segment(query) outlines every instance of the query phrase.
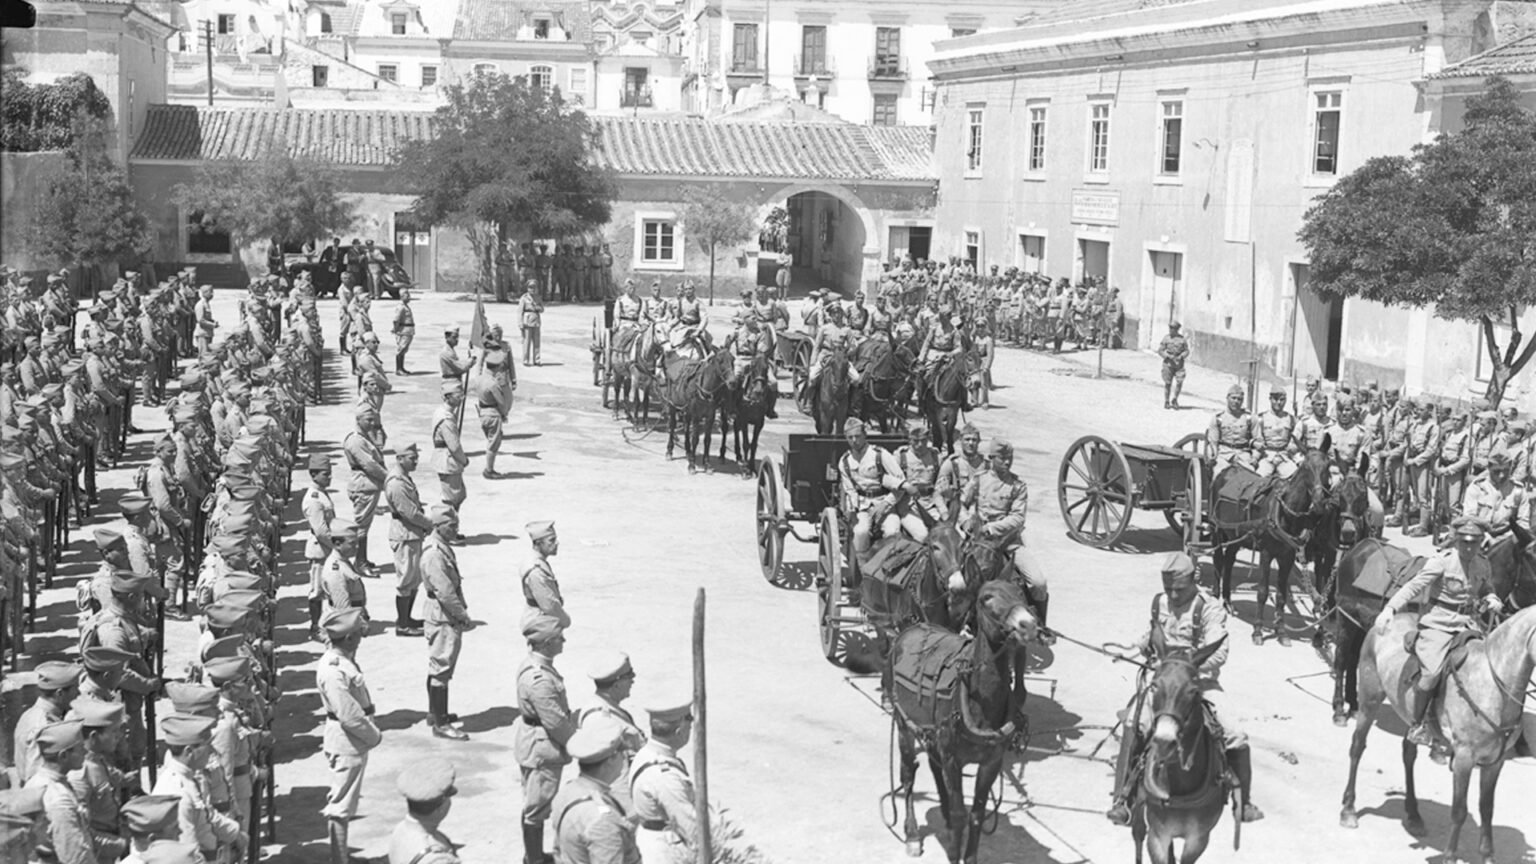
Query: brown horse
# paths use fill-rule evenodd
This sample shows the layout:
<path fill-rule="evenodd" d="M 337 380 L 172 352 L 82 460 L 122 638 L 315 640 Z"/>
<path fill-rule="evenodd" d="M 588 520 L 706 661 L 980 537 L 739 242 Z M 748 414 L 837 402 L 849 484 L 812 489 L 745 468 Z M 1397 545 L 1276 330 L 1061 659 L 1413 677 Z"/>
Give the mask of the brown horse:
<path fill-rule="evenodd" d="M 727 352 L 717 352 L 702 361 L 673 356 L 665 363 L 664 382 L 661 396 L 667 410 L 668 428 L 667 459 L 673 458 L 678 423 L 681 418 L 689 473 L 696 473 L 701 431 L 703 443 L 702 457 L 706 473 L 710 473 L 709 452 L 713 422 L 719 401 L 729 382 L 732 359 Z"/>
<path fill-rule="evenodd" d="M 892 648 L 887 674 L 901 756 L 900 793 L 905 803 L 904 835 L 908 856 L 921 856 L 921 839 L 912 800 L 919 744 L 928 755 L 948 833 L 946 850 L 950 864 L 975 864 L 983 820 L 993 785 L 1001 774 L 1003 760 L 1013 741 L 1017 719 L 1022 716 L 1023 692 L 1010 685 L 1010 656 L 1034 636 L 1035 625 L 1020 590 L 1010 582 L 998 580 L 981 585 L 975 599 L 976 636 L 967 638 L 932 624 L 916 624 L 899 633 Z M 977 764 L 976 781 L 969 809 L 965 801 L 962 771 L 966 764 Z"/>
<path fill-rule="evenodd" d="M 1536 607 L 1527 607 L 1493 629 L 1486 638 L 1473 642 L 1462 655 L 1447 657 L 1442 696 L 1429 713 L 1451 745 L 1453 782 L 1452 826 L 1444 862 L 1459 862 L 1459 837 L 1467 816 L 1471 772 L 1477 766 L 1480 776 L 1480 859 L 1493 862 L 1493 816 L 1496 786 L 1503 766 L 1520 736 L 1523 704 L 1532 688 L 1532 676 L 1536 669 Z M 1356 777 L 1369 733 L 1383 704 L 1387 702 L 1404 722 L 1411 722 L 1409 700 L 1425 696 L 1411 692 L 1415 683 L 1403 680 L 1402 673 L 1409 654 L 1403 638 L 1417 626 L 1411 612 L 1397 615 L 1383 635 L 1372 627 L 1365 640 L 1359 667 L 1361 705 L 1350 749 L 1350 768 L 1339 822 L 1346 828 L 1359 827 L 1355 801 Z M 1426 831 L 1418 809 L 1413 770 L 1418 748 L 1405 737 L 1401 750 L 1404 764 L 1406 826 L 1410 833 L 1421 835 Z"/>
<path fill-rule="evenodd" d="M 967 385 L 975 359 L 974 352 L 966 351 L 941 361 L 923 384 L 919 400 L 920 411 L 929 423 L 934 447 L 948 454 L 953 454 L 959 414 L 967 408 Z"/>
<path fill-rule="evenodd" d="M 649 390 L 644 386 L 650 378 L 649 370 L 642 368 L 647 358 L 652 357 L 659 346 L 653 325 L 638 330 L 622 331 L 614 335 L 609 351 L 608 365 L 613 396 L 613 415 L 616 420 L 622 407 L 631 424 L 638 427 L 640 423 L 637 400 L 645 400 L 648 414 Z"/>
<path fill-rule="evenodd" d="M 841 435 L 849 412 L 850 373 L 851 367 L 847 350 L 840 346 L 828 352 L 826 363 L 816 381 L 814 400 L 812 404 L 815 426 L 818 435 Z"/>
<path fill-rule="evenodd" d="M 1224 742 L 1209 724 L 1199 685 L 1198 669 L 1224 642 L 1220 640 L 1195 651 L 1164 651 L 1155 643 L 1154 650 L 1161 658 L 1147 690 L 1138 697 L 1135 712 L 1140 715 L 1142 700 L 1150 698 L 1151 734 L 1142 756 L 1143 763 L 1131 803 L 1136 864 L 1142 861 L 1143 847 L 1155 864 L 1192 864 L 1201 857 L 1221 816 L 1228 796 Z M 1125 719 L 1128 728 L 1140 721 L 1133 714 Z M 1182 840 L 1182 848 L 1175 858 L 1174 843 Z"/>
<path fill-rule="evenodd" d="M 852 386 L 850 412 L 866 423 L 877 422 L 882 434 L 905 428 L 905 404 L 910 388 L 910 379 L 914 356 L 909 346 L 876 339 L 867 339 L 855 350 L 854 365 L 860 372 L 860 381 Z"/>
<path fill-rule="evenodd" d="M 776 384 L 772 379 L 767 356 L 759 352 L 745 371 L 739 392 L 732 394 L 732 407 L 728 414 L 734 417 L 734 453 L 737 463 L 744 467 L 746 476 L 755 476 L 759 438 L 766 421 L 767 411 L 774 406 L 778 396 Z M 722 423 L 722 459 L 725 443 L 726 431 Z"/>

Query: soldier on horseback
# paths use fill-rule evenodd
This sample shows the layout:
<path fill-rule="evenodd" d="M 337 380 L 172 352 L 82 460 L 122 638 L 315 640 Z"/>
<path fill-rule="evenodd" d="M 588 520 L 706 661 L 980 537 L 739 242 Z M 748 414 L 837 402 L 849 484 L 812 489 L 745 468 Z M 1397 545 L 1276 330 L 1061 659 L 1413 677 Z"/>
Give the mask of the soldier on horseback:
<path fill-rule="evenodd" d="M 1215 455 L 1215 470 L 1218 474 L 1231 464 L 1235 463 L 1251 470 L 1254 466 L 1254 417 L 1243 407 L 1244 395 L 1242 387 L 1235 384 L 1228 390 L 1226 408 L 1212 419 L 1207 431 L 1207 440 Z"/>
<path fill-rule="evenodd" d="M 733 321 L 738 325 L 726 339 L 722 346 L 722 350 L 730 350 L 733 361 L 733 370 L 729 385 L 739 396 L 746 388 L 745 376 L 759 355 L 765 355 L 768 350 L 768 341 L 756 317 L 748 313 L 739 312 Z M 770 384 L 766 363 L 760 376 L 766 387 Z M 765 416 L 776 419 L 777 415 L 770 402 Z"/>
<path fill-rule="evenodd" d="M 967 422 L 961 429 L 959 451 L 947 457 L 941 469 L 937 483 L 938 493 L 945 503 L 949 520 L 957 521 L 960 511 L 960 496 L 969 484 L 972 477 L 986 469 L 987 459 L 980 451 L 981 435 L 978 428 L 972 423 Z"/>
<path fill-rule="evenodd" d="M 950 358 L 957 357 L 963 352 L 963 344 L 957 327 L 962 319 L 957 315 L 937 314 L 937 326 L 929 326 L 919 353 L 919 393 L 925 392 L 938 366 Z"/>
<path fill-rule="evenodd" d="M 1255 470 L 1261 476 L 1277 475 L 1287 479 L 1296 471 L 1295 456 L 1297 449 L 1295 439 L 1296 417 L 1286 410 L 1286 393 L 1283 387 L 1277 384 L 1272 387 L 1270 395 L 1270 409 L 1258 415 L 1254 422 L 1256 435 L 1255 446 L 1259 453 Z"/>
<path fill-rule="evenodd" d="M 1479 550 L 1487 529 L 1479 519 L 1464 515 L 1453 523 L 1454 547 L 1429 558 L 1418 573 L 1395 592 L 1375 621 L 1378 635 L 1385 633 L 1398 612 L 1423 594 L 1428 604 L 1418 619 L 1416 636 L 1402 681 L 1414 680 L 1412 714 L 1415 721 L 1407 736 L 1413 744 L 1431 747 L 1431 758 L 1443 764 L 1450 755 L 1445 740 L 1433 728 L 1431 705 L 1436 702 L 1438 687 L 1452 643 L 1461 633 L 1478 628 L 1477 614 L 1502 612 L 1505 606 L 1494 588 L 1489 560 Z"/>
<path fill-rule="evenodd" d="M 644 318 L 660 332 L 665 332 L 669 327 L 673 315 L 672 304 L 662 294 L 662 287 L 659 279 L 653 281 L 650 287 L 650 295 L 644 299 L 642 306 Z M 633 280 L 626 280 L 626 285 L 630 284 Z"/>
<path fill-rule="evenodd" d="M 693 359 L 701 359 L 710 353 L 711 346 L 707 323 L 707 314 L 702 304 L 695 296 L 695 290 L 691 280 L 685 280 L 675 304 L 676 319 L 671 336 L 671 344 L 674 350 Z"/>
<path fill-rule="evenodd" d="M 1519 522 L 1524 527 L 1529 527 L 1524 487 L 1511 477 L 1511 459 L 1506 453 L 1498 452 L 1488 458 L 1486 473 L 1469 487 L 1463 500 L 1462 509 L 1463 514 L 1488 524 L 1492 535 L 1496 536 L 1508 532 L 1512 523 Z"/>
<path fill-rule="evenodd" d="M 1025 547 L 1023 533 L 1026 522 L 1029 496 L 1027 483 L 1011 471 L 1014 454 L 1012 444 L 1000 438 L 993 438 L 988 447 L 988 464 L 986 469 L 973 475 L 961 493 L 960 502 L 962 508 L 971 508 L 966 533 L 972 540 L 996 548 L 1010 561 L 1032 601 L 1042 637 L 1049 638 L 1048 621 L 1049 591 L 1045 573 L 1030 551 Z"/>
<path fill-rule="evenodd" d="M 853 543 L 855 551 L 861 555 L 869 553 L 873 540 L 872 533 L 876 525 L 880 526 L 882 536 L 893 537 L 900 529 L 900 520 L 895 511 L 895 492 L 902 487 L 905 480 L 894 456 L 883 448 L 868 441 L 865 424 L 857 418 L 848 418 L 843 429 L 850 449 L 839 459 L 838 470 L 845 503 L 845 512 L 853 517 Z"/>
<path fill-rule="evenodd" d="M 824 312 L 817 315 L 823 320 L 814 337 L 807 386 L 810 398 L 814 401 L 816 388 L 820 378 L 835 351 L 850 351 L 852 346 L 852 336 L 845 324 L 844 314 L 840 304 L 834 303 L 825 308 Z M 856 382 L 858 379 L 856 370 L 850 369 L 850 380 Z"/>
<path fill-rule="evenodd" d="M 1332 420 L 1329 415 L 1327 398 L 1322 392 L 1315 392 L 1310 398 L 1309 404 L 1313 412 L 1302 418 L 1297 429 L 1298 444 L 1305 450 L 1321 449 L 1323 438 L 1332 424 Z M 1309 377 L 1309 386 L 1316 380 Z"/>
<path fill-rule="evenodd" d="M 1219 729 L 1224 739 L 1227 760 L 1240 788 L 1243 803 L 1242 822 L 1262 820 L 1263 814 L 1251 801 L 1251 759 L 1247 737 L 1218 706 L 1225 695 L 1218 678 L 1228 656 L 1226 607 L 1197 584 L 1195 564 L 1186 553 L 1173 552 L 1165 560 L 1160 571 L 1165 591 L 1153 599 L 1148 631 L 1138 644 L 1143 656 L 1154 656 L 1154 649 L 1194 651 L 1220 643 L 1199 668 L 1199 683 L 1209 722 Z M 1127 826 L 1131 823 L 1130 802 L 1140 781 L 1141 757 L 1152 720 L 1150 698 L 1139 692 L 1125 709 L 1124 731 L 1117 761 L 1112 807 L 1106 815 L 1116 825 Z"/>
<path fill-rule="evenodd" d="M 902 530 L 916 542 L 925 542 L 930 527 L 947 519 L 950 510 L 938 490 L 938 478 L 943 465 L 939 452 L 932 446 L 931 435 L 926 423 L 919 421 L 911 424 L 907 430 L 909 443 L 897 451 L 896 458 L 905 480 L 902 489 L 906 495 L 897 503 Z"/>

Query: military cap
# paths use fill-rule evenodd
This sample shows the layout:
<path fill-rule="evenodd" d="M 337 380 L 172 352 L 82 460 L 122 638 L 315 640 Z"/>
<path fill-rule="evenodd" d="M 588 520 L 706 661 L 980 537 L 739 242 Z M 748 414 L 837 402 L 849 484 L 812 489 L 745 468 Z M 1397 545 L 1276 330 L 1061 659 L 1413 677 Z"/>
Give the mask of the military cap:
<path fill-rule="evenodd" d="M 1487 532 L 1488 528 L 1485 522 L 1472 516 L 1461 516 L 1452 522 L 1452 531 L 1460 538 L 1481 540 Z"/>
<path fill-rule="evenodd" d="M 377 371 L 373 371 L 366 374 L 362 380 L 362 384 L 373 384 L 386 391 L 389 389 L 388 380 L 382 372 Z"/>
<path fill-rule="evenodd" d="M 448 524 L 457 520 L 458 516 L 457 509 L 449 505 L 437 504 L 430 507 L 428 513 L 430 519 L 434 526 L 440 526 Z"/>
<path fill-rule="evenodd" d="M 994 438 L 989 442 L 988 449 L 988 456 L 1012 457 L 1014 453 L 1014 449 L 1011 443 L 1005 439 L 999 438 Z"/>
<path fill-rule="evenodd" d="M 612 651 L 606 653 L 588 667 L 587 674 L 598 686 L 605 686 L 619 680 L 627 674 L 633 675 L 633 668 L 629 657 L 626 653 L 619 651 Z"/>
<path fill-rule="evenodd" d="M 167 596 L 166 590 L 152 574 L 140 574 L 130 569 L 118 568 L 113 571 L 111 578 L 111 590 L 115 593 L 127 594 L 146 593 L 158 599 L 162 599 Z"/>
<path fill-rule="evenodd" d="M 30 826 L 30 818 L 44 812 L 43 788 L 35 786 L 23 788 L 12 788 L 0 790 L 0 825 L 9 824 L 19 824 Z M 4 844 L 0 842 L 0 848 L 4 848 Z"/>
<path fill-rule="evenodd" d="M 84 361 L 78 358 L 72 358 L 61 364 L 61 374 L 66 378 L 70 378 L 83 371 L 85 367 Z"/>
<path fill-rule="evenodd" d="M 691 696 L 686 696 L 671 694 L 662 694 L 645 703 L 644 708 L 652 721 L 673 723 L 692 718 L 693 703 Z"/>
<path fill-rule="evenodd" d="M 140 836 L 158 834 L 177 822 L 181 797 L 177 795 L 141 795 L 131 799 L 121 807 L 119 813 L 129 834 Z M 163 845 L 157 842 L 155 846 Z"/>
<path fill-rule="evenodd" d="M 59 382 L 49 382 L 41 387 L 39 391 L 44 400 L 51 400 L 63 395 L 64 391 L 64 385 Z"/>
<path fill-rule="evenodd" d="M 1195 571 L 1195 565 L 1192 559 L 1184 552 L 1171 552 L 1165 558 L 1161 566 L 1160 572 L 1165 574 L 1178 575 L 1193 575 Z"/>
<path fill-rule="evenodd" d="M 1488 459 L 1487 466 L 1490 470 L 1494 469 L 1507 470 L 1511 467 L 1511 458 L 1505 453 L 1499 452 L 1491 455 Z"/>
<path fill-rule="evenodd" d="M 201 371 L 195 368 L 188 369 L 181 377 L 180 383 L 183 390 L 200 390 L 204 388 L 206 384 L 206 377 Z"/>
<path fill-rule="evenodd" d="M 1287 391 L 1283 385 L 1279 383 L 1273 383 L 1270 389 L 1270 397 L 1280 396 L 1283 397 L 1287 395 Z"/>
<path fill-rule="evenodd" d="M 463 395 L 465 391 L 463 383 L 458 379 L 445 379 L 442 384 L 442 393 L 444 396 L 453 395 Z"/>
<path fill-rule="evenodd" d="M 83 666 L 86 670 L 96 672 L 108 671 L 124 666 L 138 656 L 131 652 L 105 645 L 96 645 L 85 648 L 81 653 Z"/>
<path fill-rule="evenodd" d="M 536 645 L 542 644 L 563 633 L 564 628 L 559 619 L 549 615 L 540 614 L 532 617 L 522 628 L 522 634 L 530 644 Z"/>
<path fill-rule="evenodd" d="M 127 550 L 126 540 L 121 532 L 109 527 L 98 527 L 93 530 L 93 537 L 99 551 L 104 557 L 108 557 L 126 554 Z"/>
<path fill-rule="evenodd" d="M 585 765 L 599 763 L 605 760 L 622 749 L 624 729 L 616 722 L 610 719 L 605 715 L 597 714 L 577 729 L 566 742 L 567 753 L 578 762 Z"/>
<path fill-rule="evenodd" d="M 357 407 L 354 413 L 355 419 L 361 420 L 371 417 L 376 420 L 379 416 L 378 411 L 371 406 L 366 404 L 362 404 Z"/>
<path fill-rule="evenodd" d="M 1169 330 L 1177 330 L 1181 328 L 1181 324 L 1176 321 L 1169 321 Z"/>
<path fill-rule="evenodd" d="M 250 466 L 253 461 L 253 456 L 246 450 L 231 446 L 226 452 L 222 460 L 225 467 L 229 469 L 244 468 Z"/>
<path fill-rule="evenodd" d="M 368 624 L 362 609 L 357 606 L 344 609 L 334 609 L 323 617 L 320 625 L 332 639 L 341 639 L 366 631 Z"/>
<path fill-rule="evenodd" d="M 39 340 L 37 336 L 33 335 L 28 335 L 24 337 L 23 342 L 24 346 L 28 348 L 39 346 Z"/>
<path fill-rule="evenodd" d="M 232 571 L 224 576 L 222 580 L 223 587 L 229 591 L 253 591 L 263 595 L 271 582 L 268 578 L 258 574 L 245 571 Z"/>
<path fill-rule="evenodd" d="M 177 712 L 165 717 L 161 722 L 161 730 L 166 743 L 173 746 L 186 746 L 208 743 L 211 739 L 211 733 L 216 724 L 215 718 L 194 714 L 183 713 L 178 705 Z M 216 706 L 217 691 L 210 688 L 200 688 L 213 692 Z"/>
<path fill-rule="evenodd" d="M 33 671 L 36 677 L 36 686 L 41 691 L 50 692 L 64 689 L 78 684 L 81 672 L 81 668 L 78 664 L 55 661 L 47 661 L 37 666 Z"/>
<path fill-rule="evenodd" d="M 530 541 L 536 541 L 551 538 L 556 535 L 555 524 L 551 519 L 544 521 L 535 521 L 526 523 L 525 528 Z"/>
<path fill-rule="evenodd" d="M 174 710 L 179 713 L 203 716 L 209 714 L 217 709 L 219 691 L 215 688 L 199 683 L 180 681 L 169 681 L 164 684 L 165 693 L 172 703 Z"/>
<path fill-rule="evenodd" d="M 397 458 L 408 453 L 419 455 L 421 449 L 418 443 L 413 442 L 396 448 L 395 454 Z"/>
<path fill-rule="evenodd" d="M 72 703 L 69 718 L 78 721 L 85 729 L 118 728 L 123 724 L 126 716 L 123 702 L 106 702 L 95 699 L 77 699 Z"/>
<path fill-rule="evenodd" d="M 457 793 L 455 785 L 456 773 L 451 763 L 438 757 L 427 757 L 411 763 L 398 775 L 396 784 L 399 792 L 410 802 L 421 803 L 435 801 Z"/>
<path fill-rule="evenodd" d="M 196 422 L 199 416 L 199 412 L 194 405 L 186 404 L 180 404 L 172 411 L 172 419 L 174 423 L 179 424 L 191 423 Z"/>
<path fill-rule="evenodd" d="M 326 454 L 322 453 L 314 453 L 308 457 L 307 467 L 310 472 L 314 472 L 330 470 L 332 465 L 330 457 Z"/>
<path fill-rule="evenodd" d="M 330 522 L 329 529 L 333 538 L 355 539 L 359 531 L 359 527 L 353 520 L 343 517 L 338 517 Z"/>
<path fill-rule="evenodd" d="M 120 497 L 118 505 L 120 510 L 129 516 L 136 515 L 145 511 L 151 506 L 152 502 L 147 496 L 136 492 L 130 492 Z"/>
<path fill-rule="evenodd" d="M 218 602 L 239 608 L 250 614 L 258 612 L 267 606 L 269 599 L 263 591 L 244 588 L 226 588 Z"/>
<path fill-rule="evenodd" d="M 37 734 L 35 740 L 42 755 L 59 755 L 83 744 L 83 726 L 79 720 L 65 720 L 44 726 Z"/>
<path fill-rule="evenodd" d="M 218 687 L 229 682 L 243 679 L 250 673 L 251 667 L 250 658 L 243 656 L 221 657 L 205 661 L 203 668 L 205 675 L 211 684 Z"/>
<path fill-rule="evenodd" d="M 0 469 L 12 471 L 24 469 L 27 463 L 26 457 L 22 453 L 14 452 L 7 452 L 5 453 L 0 453 Z"/>
<path fill-rule="evenodd" d="M 263 487 L 247 478 L 237 483 L 230 484 L 229 491 L 231 502 L 250 502 L 259 499 L 265 491 Z M 226 519 L 225 526 L 231 530 L 238 530 L 231 524 L 237 521 L 249 521 L 234 518 L 235 508 L 229 508 L 232 514 L 230 518 Z"/>
<path fill-rule="evenodd" d="M 1491 409 L 1477 411 L 1477 420 L 1494 420 L 1498 419 L 1498 415 L 1496 411 Z"/>
<path fill-rule="evenodd" d="M 1236 395 L 1237 396 L 1244 396 L 1244 390 L 1240 384 L 1233 384 L 1228 390 L 1226 395 L 1229 397 Z"/>
<path fill-rule="evenodd" d="M 245 637 L 239 634 L 233 634 L 214 639 L 205 646 L 201 653 L 201 659 L 205 662 L 214 659 L 225 657 L 232 657 L 240 655 L 242 648 L 245 644 Z"/>
<path fill-rule="evenodd" d="M 249 610 L 236 604 L 221 600 L 203 607 L 203 613 L 210 626 L 226 629 L 230 629 L 243 626 L 249 615 Z"/>
<path fill-rule="evenodd" d="M 447 335 L 459 335 L 461 327 L 456 326 L 445 327 L 444 334 Z"/>
<path fill-rule="evenodd" d="M 245 550 L 245 538 L 231 533 L 220 533 L 210 543 L 221 556 L 227 557 L 244 554 Z"/>
<path fill-rule="evenodd" d="M 844 430 L 845 435 L 852 434 L 858 432 L 865 432 L 867 428 L 865 423 L 859 418 L 850 417 L 845 421 Z"/>

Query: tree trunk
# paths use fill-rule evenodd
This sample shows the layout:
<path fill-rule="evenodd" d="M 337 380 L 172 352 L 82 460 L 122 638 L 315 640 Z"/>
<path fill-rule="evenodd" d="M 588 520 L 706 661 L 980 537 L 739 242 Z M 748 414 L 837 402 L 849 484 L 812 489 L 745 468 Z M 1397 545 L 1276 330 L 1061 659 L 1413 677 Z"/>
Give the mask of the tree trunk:
<path fill-rule="evenodd" d="M 715 271 L 716 263 L 715 259 L 716 255 L 716 248 L 715 244 L 711 243 L 709 249 L 710 264 L 709 283 L 709 305 L 713 307 L 714 303 Z"/>
<path fill-rule="evenodd" d="M 508 281 L 507 274 L 501 272 L 503 268 L 498 260 L 508 237 L 507 226 L 503 223 L 496 223 L 497 244 L 491 260 L 494 266 L 493 275 L 493 281 L 495 298 L 498 303 L 508 303 L 507 289 L 506 291 Z"/>

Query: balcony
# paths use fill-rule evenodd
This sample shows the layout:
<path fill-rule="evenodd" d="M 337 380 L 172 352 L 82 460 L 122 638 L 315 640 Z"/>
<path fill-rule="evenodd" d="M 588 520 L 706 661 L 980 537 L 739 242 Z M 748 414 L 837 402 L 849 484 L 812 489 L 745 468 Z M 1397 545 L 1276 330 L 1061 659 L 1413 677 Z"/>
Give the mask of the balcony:
<path fill-rule="evenodd" d="M 869 80 L 890 81 L 905 81 L 909 77 L 907 61 L 905 57 L 897 55 L 883 55 L 874 57 L 869 61 L 868 76 Z"/>
<path fill-rule="evenodd" d="M 796 54 L 793 59 L 795 77 L 800 78 L 816 77 L 829 79 L 835 77 L 835 71 L 827 57 L 823 54 L 805 55 Z"/>
<path fill-rule="evenodd" d="M 764 72 L 761 62 L 756 58 L 739 58 L 732 60 L 726 74 L 730 77 L 752 78 L 757 79 L 762 78 Z"/>
<path fill-rule="evenodd" d="M 622 89 L 620 101 L 622 108 L 651 108 L 654 104 L 652 93 L 647 90 L 639 92 Z"/>

